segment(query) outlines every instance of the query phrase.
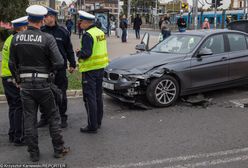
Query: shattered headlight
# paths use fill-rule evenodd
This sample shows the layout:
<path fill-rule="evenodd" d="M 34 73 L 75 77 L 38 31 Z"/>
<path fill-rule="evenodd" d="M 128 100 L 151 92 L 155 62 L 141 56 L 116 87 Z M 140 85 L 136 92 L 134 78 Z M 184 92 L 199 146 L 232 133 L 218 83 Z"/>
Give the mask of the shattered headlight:
<path fill-rule="evenodd" d="M 135 75 L 129 75 L 125 77 L 130 81 L 136 81 L 138 79 L 142 79 L 143 80 L 148 78 L 148 76 L 144 74 L 139 74 Z"/>

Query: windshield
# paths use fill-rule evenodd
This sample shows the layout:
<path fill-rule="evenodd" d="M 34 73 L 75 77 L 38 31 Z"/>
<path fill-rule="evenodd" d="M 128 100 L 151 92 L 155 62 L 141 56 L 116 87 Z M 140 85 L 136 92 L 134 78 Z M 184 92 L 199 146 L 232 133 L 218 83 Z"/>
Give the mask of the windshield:
<path fill-rule="evenodd" d="M 154 47 L 151 51 L 154 52 L 170 53 L 181 54 L 185 54 L 190 52 L 194 49 L 201 39 L 202 38 L 201 36 L 189 35 L 183 35 L 185 34 L 180 35 L 176 34 L 177 35 L 172 35 L 167 38 L 163 41 Z"/>

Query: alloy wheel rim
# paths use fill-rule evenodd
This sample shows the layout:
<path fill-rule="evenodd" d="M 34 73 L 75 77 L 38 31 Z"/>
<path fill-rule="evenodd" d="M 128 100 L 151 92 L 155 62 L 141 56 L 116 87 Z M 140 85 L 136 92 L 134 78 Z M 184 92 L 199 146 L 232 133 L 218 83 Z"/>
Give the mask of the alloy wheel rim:
<path fill-rule="evenodd" d="M 155 95 L 158 102 L 165 105 L 166 104 L 167 104 L 171 103 L 174 99 L 176 95 L 176 86 L 174 82 L 170 80 L 166 79 L 161 81 L 157 84 L 157 85 L 155 89 Z"/>

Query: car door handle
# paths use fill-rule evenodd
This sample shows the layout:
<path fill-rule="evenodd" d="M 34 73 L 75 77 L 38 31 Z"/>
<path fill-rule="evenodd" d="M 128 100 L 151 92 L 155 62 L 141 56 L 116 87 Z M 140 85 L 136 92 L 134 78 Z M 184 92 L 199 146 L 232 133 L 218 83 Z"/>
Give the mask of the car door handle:
<path fill-rule="evenodd" d="M 223 61 L 227 60 L 227 57 L 223 57 L 222 56 L 221 61 Z"/>

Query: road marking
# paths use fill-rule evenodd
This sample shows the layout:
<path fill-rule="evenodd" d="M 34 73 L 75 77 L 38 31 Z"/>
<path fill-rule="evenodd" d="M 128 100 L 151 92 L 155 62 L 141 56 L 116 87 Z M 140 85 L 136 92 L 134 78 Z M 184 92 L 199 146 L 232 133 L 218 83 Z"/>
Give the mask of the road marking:
<path fill-rule="evenodd" d="M 240 153 L 242 152 L 246 152 L 248 151 L 248 147 L 246 148 L 237 149 L 222 151 L 211 153 L 205 153 L 193 155 L 183 156 L 176 157 L 172 158 L 168 158 L 157 160 L 148 161 L 144 161 L 136 163 L 131 163 L 120 165 L 112 165 L 108 166 L 98 167 L 96 168 L 124 168 L 135 167 L 139 167 L 155 165 L 164 163 L 168 163 L 180 161 L 184 161 L 194 159 L 206 158 L 219 156 L 223 156 L 227 155 Z"/>
<path fill-rule="evenodd" d="M 229 163 L 233 162 L 242 161 L 248 160 L 248 155 L 243 155 L 243 156 L 232 158 L 228 158 L 213 160 L 201 162 L 189 164 L 179 165 L 167 167 L 163 167 L 166 168 L 194 168 L 202 166 L 204 167 L 208 166 L 212 166 L 216 165 Z"/>

